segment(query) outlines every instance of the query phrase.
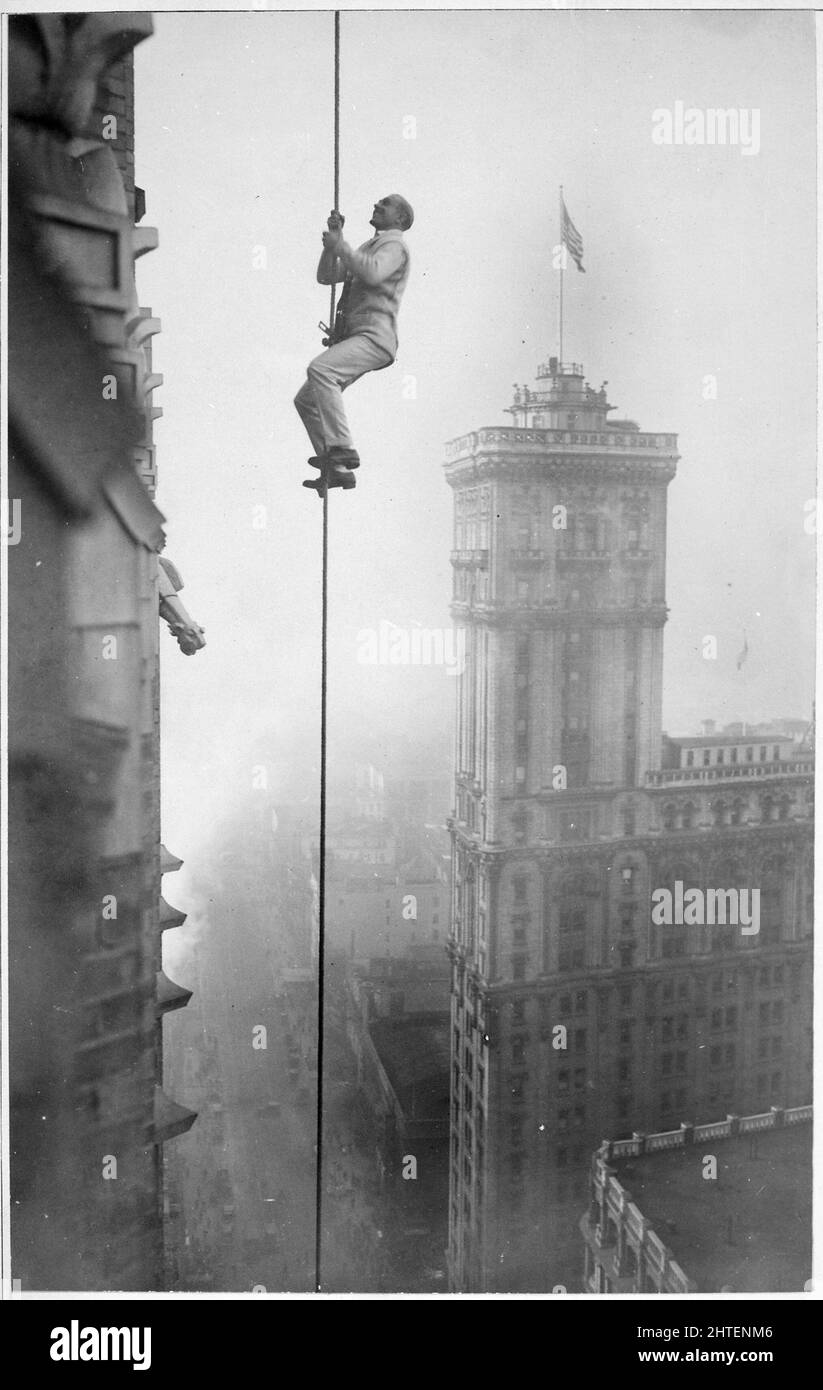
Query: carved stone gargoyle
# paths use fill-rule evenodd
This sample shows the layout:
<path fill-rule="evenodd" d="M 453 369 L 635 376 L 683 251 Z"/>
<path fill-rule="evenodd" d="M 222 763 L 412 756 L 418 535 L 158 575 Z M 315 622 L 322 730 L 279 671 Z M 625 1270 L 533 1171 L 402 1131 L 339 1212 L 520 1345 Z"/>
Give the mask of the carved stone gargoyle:
<path fill-rule="evenodd" d="M 206 645 L 203 629 L 193 621 L 182 602 L 177 596 L 183 585 L 181 577 L 173 563 L 161 555 L 159 559 L 159 610 L 161 618 L 166 621 L 182 652 L 187 655 L 193 655 Z"/>

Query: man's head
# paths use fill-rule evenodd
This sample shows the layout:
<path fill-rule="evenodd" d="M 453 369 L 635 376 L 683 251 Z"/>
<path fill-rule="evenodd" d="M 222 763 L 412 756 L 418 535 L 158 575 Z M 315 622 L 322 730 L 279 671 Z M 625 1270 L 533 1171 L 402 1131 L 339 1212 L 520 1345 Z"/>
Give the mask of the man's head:
<path fill-rule="evenodd" d="M 391 194 L 376 202 L 370 223 L 377 231 L 393 229 L 408 230 L 412 225 L 414 218 L 414 214 L 410 204 L 400 194 Z"/>

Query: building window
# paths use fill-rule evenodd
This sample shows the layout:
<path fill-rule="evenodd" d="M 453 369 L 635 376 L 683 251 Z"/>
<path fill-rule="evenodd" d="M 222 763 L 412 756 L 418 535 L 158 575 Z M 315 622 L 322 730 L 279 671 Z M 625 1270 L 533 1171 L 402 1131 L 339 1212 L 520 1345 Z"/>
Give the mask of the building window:
<path fill-rule="evenodd" d="M 686 767 L 693 767 L 694 763 L 695 755 L 694 750 L 688 750 L 686 756 Z"/>

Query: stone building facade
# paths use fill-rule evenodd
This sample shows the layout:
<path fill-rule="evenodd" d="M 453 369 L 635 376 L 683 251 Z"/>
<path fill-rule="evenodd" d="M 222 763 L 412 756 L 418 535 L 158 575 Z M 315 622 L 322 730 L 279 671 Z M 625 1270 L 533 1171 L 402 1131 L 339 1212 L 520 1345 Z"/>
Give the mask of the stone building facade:
<path fill-rule="evenodd" d="M 577 1224 L 590 1153 L 603 1136 L 664 1127 L 690 1118 L 802 1104 L 811 1099 L 812 756 L 775 737 L 690 740 L 691 761 L 661 731 L 667 489 L 678 460 L 676 435 L 642 432 L 632 420 L 610 420 L 606 393 L 585 383 L 582 366 L 551 361 L 539 370 L 536 390 L 516 388 L 513 427 L 480 429 L 449 444 L 445 469 L 455 506 L 453 617 L 466 633 L 466 663 L 458 682 L 453 840 L 450 1275 L 455 1290 L 540 1290 L 575 1284 Z M 651 918 L 652 893 L 678 882 L 687 889 L 760 889 L 761 923 L 757 936 L 732 925 L 656 925 Z"/>
<path fill-rule="evenodd" d="M 176 597 L 179 587 L 159 565 L 164 520 L 154 503 L 154 388 L 150 344 L 160 324 L 136 297 L 134 261 L 157 245 L 156 231 L 139 226 L 145 203 L 134 182 L 132 49 L 153 32 L 149 14 L 125 13 L 13 16 L 9 24 L 9 493 L 19 504 L 19 536 L 8 549 L 9 659 L 9 958 L 11 1118 L 12 1277 L 25 1289 L 146 1291 L 164 1286 L 162 1144 L 190 1126 L 196 1117 L 163 1092 L 162 1018 L 190 997 L 162 972 L 162 933 L 185 919 L 161 898 L 161 875 L 180 866 L 160 840 L 159 617 L 164 588 L 167 618 L 182 650 L 197 651 L 204 638 Z"/>

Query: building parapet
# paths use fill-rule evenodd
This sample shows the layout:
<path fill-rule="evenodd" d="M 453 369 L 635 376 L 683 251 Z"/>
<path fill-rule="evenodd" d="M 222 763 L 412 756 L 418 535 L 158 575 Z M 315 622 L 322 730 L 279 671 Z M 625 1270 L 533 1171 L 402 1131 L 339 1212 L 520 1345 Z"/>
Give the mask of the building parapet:
<path fill-rule="evenodd" d="M 609 1164 L 614 1161 L 699 1144 L 811 1122 L 814 1107 L 806 1105 L 787 1109 L 773 1106 L 769 1112 L 742 1117 L 730 1114 L 723 1120 L 703 1125 L 682 1124 L 679 1129 L 647 1135 L 635 1133 L 630 1140 L 604 1141 L 592 1162 L 589 1209 L 581 1219 L 580 1228 L 587 1247 L 584 1286 L 591 1293 L 649 1292 L 682 1294 L 697 1292 L 698 1285 L 688 1277 Z"/>
<path fill-rule="evenodd" d="M 771 778 L 810 777 L 814 776 L 814 759 L 807 758 L 774 762 L 737 765 L 725 765 L 695 768 L 667 768 L 646 772 L 646 787 L 657 787 L 710 782 L 714 783 L 730 781 Z"/>
<path fill-rule="evenodd" d="M 729 1115 L 724 1120 L 705 1125 L 683 1125 L 677 1130 L 647 1135 L 637 1132 L 629 1139 L 603 1142 L 596 1161 L 605 1163 L 622 1158 L 633 1157 L 660 1150 L 682 1147 L 692 1142 L 701 1143 L 709 1139 L 730 1137 L 734 1135 L 812 1121 L 813 1106 L 806 1105 L 789 1109 L 773 1107 L 767 1112 L 744 1117 Z"/>
<path fill-rule="evenodd" d="M 674 461 L 678 458 L 676 434 L 633 431 L 627 432 L 541 428 L 519 428 L 507 426 L 498 426 L 469 433 L 445 444 L 447 463 L 473 458 L 493 446 L 493 452 L 520 452 L 579 449 L 589 456 L 593 447 L 604 447 L 611 454 L 621 452 L 624 456 L 649 453 Z"/>

